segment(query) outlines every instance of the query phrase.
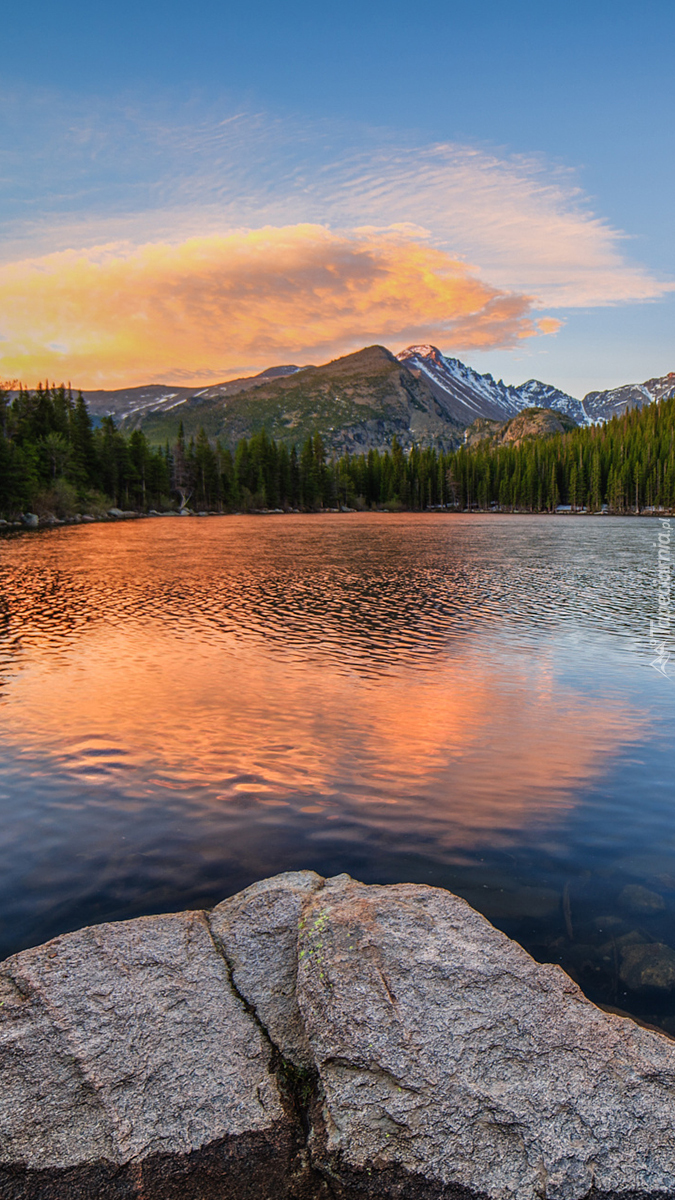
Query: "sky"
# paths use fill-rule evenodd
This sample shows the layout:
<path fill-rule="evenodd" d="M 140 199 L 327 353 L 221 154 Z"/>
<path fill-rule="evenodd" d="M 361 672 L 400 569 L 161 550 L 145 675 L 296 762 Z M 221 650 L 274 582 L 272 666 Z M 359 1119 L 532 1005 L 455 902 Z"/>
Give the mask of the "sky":
<path fill-rule="evenodd" d="M 536 377 L 576 395 L 675 371 L 674 89 L 669 50 L 675 42 L 673 1 L 550 3 L 347 1 L 338 6 L 291 2 L 102 2 L 27 0 L 3 15 L 3 92 L 0 103 L 0 378 L 34 385 L 45 378 L 91 389 L 159 382 L 203 385 L 284 363 L 318 363 L 378 341 L 396 352 L 411 343 L 426 342 L 512 384 Z"/>

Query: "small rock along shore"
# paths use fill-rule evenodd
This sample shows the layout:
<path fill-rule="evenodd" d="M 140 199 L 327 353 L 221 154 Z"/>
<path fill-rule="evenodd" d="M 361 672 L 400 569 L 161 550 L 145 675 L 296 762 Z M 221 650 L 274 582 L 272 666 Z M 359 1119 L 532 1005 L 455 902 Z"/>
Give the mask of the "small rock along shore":
<path fill-rule="evenodd" d="M 7 1200 L 568 1200 L 664 1200 L 675 1197 L 675 1042 L 594 1006 L 558 966 L 538 964 L 463 900 L 442 889 L 419 885 L 366 886 L 344 875 L 329 880 L 305 870 L 263 880 L 208 911 L 192 911 L 88 927 L 14 956 L 0 965 L 0 1197 Z"/>

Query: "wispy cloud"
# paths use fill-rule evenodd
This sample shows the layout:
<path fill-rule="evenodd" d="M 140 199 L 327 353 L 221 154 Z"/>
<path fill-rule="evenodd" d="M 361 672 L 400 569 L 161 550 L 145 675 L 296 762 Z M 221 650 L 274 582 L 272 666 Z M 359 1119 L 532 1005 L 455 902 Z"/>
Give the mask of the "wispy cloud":
<path fill-rule="evenodd" d="M 79 252 L 67 251 L 0 267 L 0 372 L 7 377 L 71 377 L 83 386 L 120 385 L 151 379 L 199 382 L 258 368 L 280 360 L 320 361 L 375 340 L 400 345 L 416 340 L 439 340 L 462 349 L 508 346 L 537 333 L 554 331 L 558 322 L 535 319 L 528 297 L 491 287 L 471 273 L 466 266 L 406 228 L 336 232 L 315 224 L 239 231 L 227 235 L 192 238 L 179 244 L 151 243 L 137 248 L 115 244 Z"/>
<path fill-rule="evenodd" d="M 630 239 L 593 210 L 573 171 L 553 164 L 541 156 L 516 156 L 453 143 L 420 146 L 388 131 L 317 122 L 313 124 L 232 109 L 205 113 L 196 105 L 168 113 L 129 101 L 115 106 L 91 103 L 86 112 L 64 110 L 62 101 L 52 105 L 38 95 L 23 104 L 34 114 L 30 134 L 23 128 L 15 96 L 0 100 L 9 134 L 1 190 L 5 212 L 4 234 L 16 254 L 36 252 L 127 238 L 138 244 L 159 237 L 176 242 L 198 235 L 221 234 L 238 227 L 315 223 L 337 229 L 410 223 L 427 229 L 436 247 L 473 264 L 493 286 L 533 295 L 545 307 L 587 307 L 656 300 L 675 286 L 629 257 Z M 30 174 L 25 167 L 27 145 L 30 152 Z"/>
<path fill-rule="evenodd" d="M 502 157 L 469 147 L 448 144 L 394 151 L 388 148 L 370 156 L 328 166 L 308 190 L 319 189 L 337 219 L 356 213 L 383 221 L 415 221 L 432 230 L 435 242 L 476 263 L 491 283 L 534 295 L 543 306 L 561 308 L 603 306 L 658 299 L 675 288 L 674 282 L 660 279 L 644 267 L 625 258 L 627 236 L 592 211 L 571 171 L 552 167 L 539 157 Z"/>
<path fill-rule="evenodd" d="M 16 97 L 4 98 L 9 134 L 0 177 L 5 213 L 0 286 L 0 372 L 26 378 L 67 375 L 90 384 L 156 379 L 202 381 L 288 359 L 321 360 L 374 340 L 397 344 L 424 338 L 454 352 L 513 347 L 529 336 L 555 332 L 565 310 L 659 300 L 675 286 L 627 257 L 628 238 L 593 211 L 572 173 L 536 157 L 517 157 L 462 145 L 416 146 L 389 132 L 281 120 L 236 109 L 206 114 L 198 108 L 171 115 L 130 103 L 65 113 L 38 96 L 31 111 L 39 115 L 28 139 Z"/>

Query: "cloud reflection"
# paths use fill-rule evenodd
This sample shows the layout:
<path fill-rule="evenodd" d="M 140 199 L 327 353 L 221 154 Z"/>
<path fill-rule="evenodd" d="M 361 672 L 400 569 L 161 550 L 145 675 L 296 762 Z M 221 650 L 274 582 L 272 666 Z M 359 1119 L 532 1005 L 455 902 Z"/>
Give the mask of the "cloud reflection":
<path fill-rule="evenodd" d="M 273 814 L 282 822 L 314 822 L 314 836 L 359 838 L 369 831 L 414 849 L 441 856 L 459 845 L 497 844 L 528 827 L 552 821 L 574 804 L 577 791 L 603 775 L 619 750 L 642 734 L 639 718 L 618 700 L 601 703 L 570 686 L 555 685 L 548 651 L 513 655 L 488 641 L 478 653 L 470 639 L 424 670 L 400 664 L 386 679 L 340 670 L 333 654 L 299 664 L 267 649 L 263 635 L 242 642 L 226 634 L 217 648 L 147 628 L 85 633 L 64 659 L 17 677 L 8 692 L 3 737 L 23 747 L 24 753 L 52 756 L 53 765 L 92 789 L 119 788 L 133 805 L 167 790 L 194 820 L 214 823 L 227 814 L 252 824 Z"/>

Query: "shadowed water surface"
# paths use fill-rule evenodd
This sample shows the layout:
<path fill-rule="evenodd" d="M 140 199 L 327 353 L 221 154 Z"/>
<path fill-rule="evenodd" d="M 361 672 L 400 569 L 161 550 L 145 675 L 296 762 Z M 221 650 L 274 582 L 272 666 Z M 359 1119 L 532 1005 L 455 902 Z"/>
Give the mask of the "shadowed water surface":
<path fill-rule="evenodd" d="M 337 516 L 230 517 L 69 528 L 0 541 L 1 952 L 7 954 L 83 924 L 216 902 L 261 876 L 308 866 L 328 875 L 346 871 L 368 882 L 419 881 L 447 887 L 461 894 L 539 958 L 562 962 L 592 997 L 675 1029 L 675 826 L 673 818 L 675 682 L 650 666 L 649 623 L 657 614 L 657 523 L 629 519 L 366 514 Z"/>

